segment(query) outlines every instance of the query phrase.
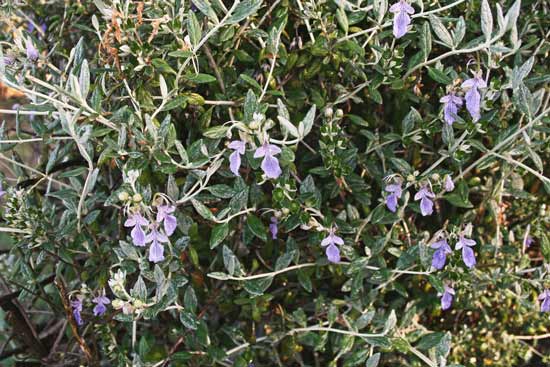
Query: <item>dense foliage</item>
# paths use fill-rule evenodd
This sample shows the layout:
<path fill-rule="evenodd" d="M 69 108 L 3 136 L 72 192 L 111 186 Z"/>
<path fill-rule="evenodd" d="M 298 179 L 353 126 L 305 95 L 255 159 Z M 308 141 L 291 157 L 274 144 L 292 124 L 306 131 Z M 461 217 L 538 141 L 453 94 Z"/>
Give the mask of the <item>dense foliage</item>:
<path fill-rule="evenodd" d="M 384 0 L 234 0 L 152 0 L 4 1 L 0 7 L 0 74 L 2 86 L 20 98 L 0 110 L 4 121 L 0 130 L 0 160 L 2 167 L 0 359 L 3 364 L 153 366 L 539 366 L 550 363 L 550 237 L 549 179 L 544 172 L 550 158 L 549 19 L 548 1 Z"/>

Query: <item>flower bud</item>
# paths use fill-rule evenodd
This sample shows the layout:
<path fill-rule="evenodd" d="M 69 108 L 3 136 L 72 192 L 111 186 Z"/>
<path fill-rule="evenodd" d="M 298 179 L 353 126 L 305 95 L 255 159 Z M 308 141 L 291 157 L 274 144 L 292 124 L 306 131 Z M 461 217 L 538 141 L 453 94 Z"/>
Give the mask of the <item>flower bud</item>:
<path fill-rule="evenodd" d="M 326 118 L 332 118 L 333 114 L 333 109 L 329 107 L 325 109 L 324 114 Z"/>
<path fill-rule="evenodd" d="M 129 198 L 129 194 L 125 191 L 123 191 L 118 194 L 118 199 L 123 202 L 128 200 Z"/>
<path fill-rule="evenodd" d="M 341 119 L 344 115 L 344 113 L 342 109 L 337 109 L 336 112 L 336 118 Z"/>
<path fill-rule="evenodd" d="M 137 193 L 133 195 L 132 200 L 137 203 L 142 201 L 142 197 L 141 194 Z"/>

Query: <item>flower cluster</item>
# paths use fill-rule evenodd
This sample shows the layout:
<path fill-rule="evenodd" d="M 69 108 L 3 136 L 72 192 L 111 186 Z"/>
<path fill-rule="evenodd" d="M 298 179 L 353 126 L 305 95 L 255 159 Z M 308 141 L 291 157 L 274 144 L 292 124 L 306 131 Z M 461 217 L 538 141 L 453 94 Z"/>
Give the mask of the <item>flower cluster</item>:
<path fill-rule="evenodd" d="M 487 88 L 487 82 L 482 78 L 481 71 L 474 74 L 474 77 L 463 82 L 461 86 L 465 93 L 464 97 L 466 102 L 466 107 L 473 121 L 477 122 L 481 116 L 480 112 L 481 108 L 481 95 L 479 89 Z M 462 99 L 453 90 L 439 100 L 443 105 L 444 119 L 447 124 L 451 125 L 455 122 L 458 115 L 458 111 L 463 104 Z"/>
<path fill-rule="evenodd" d="M 84 324 L 84 320 L 82 318 L 83 305 L 84 295 L 78 295 L 72 300 L 70 302 L 73 317 L 78 326 L 82 326 Z M 102 316 L 107 310 L 106 305 L 110 304 L 110 300 L 105 294 L 105 290 L 103 289 L 98 296 L 92 299 L 92 301 L 95 305 L 93 311 L 94 316 Z"/>
<path fill-rule="evenodd" d="M 393 33 L 396 38 L 400 38 L 406 34 L 411 21 L 409 14 L 415 14 L 414 8 L 408 4 L 406 0 L 401 0 L 397 3 L 393 4 L 390 8 L 390 12 L 394 13 Z"/>
<path fill-rule="evenodd" d="M 176 208 L 172 205 L 157 205 L 156 220 L 151 222 L 142 215 L 138 210 L 129 215 L 124 224 L 125 227 L 132 227 L 130 235 L 135 246 L 142 247 L 149 243 L 151 244 L 149 250 L 149 261 L 156 263 L 164 260 L 164 248 L 163 244 L 169 242 L 169 237 L 174 233 L 177 226 L 177 219 L 173 214 Z M 148 234 L 144 231 L 150 230 Z"/>
<path fill-rule="evenodd" d="M 266 138 L 261 146 L 257 147 L 254 153 L 254 158 L 262 158 L 261 167 L 265 175 L 269 178 L 276 179 L 281 175 L 282 171 L 278 160 L 275 156 L 281 153 L 281 149 L 277 146 L 269 143 L 269 138 Z M 241 140 L 231 141 L 228 147 L 234 151 L 230 155 L 229 159 L 230 163 L 230 169 L 236 176 L 240 176 L 239 170 L 241 165 L 241 155 L 244 155 L 246 151 L 246 142 Z"/>

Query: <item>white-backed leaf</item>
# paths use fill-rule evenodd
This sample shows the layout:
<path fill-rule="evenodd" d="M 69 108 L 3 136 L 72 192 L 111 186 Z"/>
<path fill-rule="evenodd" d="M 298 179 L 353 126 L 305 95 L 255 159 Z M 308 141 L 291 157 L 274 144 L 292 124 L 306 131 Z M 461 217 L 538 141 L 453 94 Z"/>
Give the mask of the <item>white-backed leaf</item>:
<path fill-rule="evenodd" d="M 277 116 L 281 126 L 281 129 L 285 135 L 288 133 L 297 138 L 299 135 L 298 129 L 286 118 L 282 116 Z"/>
<path fill-rule="evenodd" d="M 88 63 L 86 59 L 84 59 L 82 63 L 80 71 L 79 80 L 81 94 L 83 99 L 86 100 L 87 96 L 89 92 L 90 84 L 90 75 Z"/>
<path fill-rule="evenodd" d="M 430 23 L 434 32 L 436 35 L 441 41 L 443 43 L 449 47 L 452 47 L 453 43 L 452 37 L 451 36 L 449 32 L 441 20 L 436 16 L 432 14 L 429 17 Z"/>
<path fill-rule="evenodd" d="M 505 16 L 505 22 L 506 26 L 505 30 L 507 31 L 511 29 L 515 26 L 516 26 L 517 20 L 519 16 L 521 5 L 521 0 L 516 0 Z"/>
<path fill-rule="evenodd" d="M 504 18 L 502 7 L 497 2 L 496 7 L 497 19 L 497 23 L 499 28 L 499 32 L 502 33 L 504 33 L 505 32 L 506 22 Z"/>
<path fill-rule="evenodd" d="M 302 139 L 303 138 L 309 134 L 312 129 L 314 122 L 316 107 L 317 106 L 313 105 L 308 112 L 304 118 L 299 124 L 299 135 Z"/>
<path fill-rule="evenodd" d="M 455 47 L 458 47 L 462 41 L 465 35 L 466 29 L 466 25 L 463 17 L 461 16 L 458 20 L 456 24 L 455 30 L 453 32 L 453 43 Z"/>
<path fill-rule="evenodd" d="M 485 36 L 486 40 L 490 40 L 493 28 L 493 18 L 491 10 L 489 4 L 487 0 L 482 0 L 481 7 L 481 27 L 482 31 Z"/>
<path fill-rule="evenodd" d="M 166 82 L 163 76 L 161 75 L 159 75 L 159 85 L 162 97 L 166 100 L 168 96 L 168 90 Z"/>

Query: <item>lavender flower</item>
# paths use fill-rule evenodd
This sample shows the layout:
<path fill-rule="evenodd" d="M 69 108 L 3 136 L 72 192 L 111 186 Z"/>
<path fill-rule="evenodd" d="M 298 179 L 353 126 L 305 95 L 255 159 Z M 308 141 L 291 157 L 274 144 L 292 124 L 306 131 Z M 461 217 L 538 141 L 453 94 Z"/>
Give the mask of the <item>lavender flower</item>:
<path fill-rule="evenodd" d="M 407 28 L 411 21 L 409 14 L 414 14 L 415 10 L 404 0 L 400 0 L 400 1 L 394 4 L 390 8 L 390 12 L 394 13 L 393 31 L 395 38 L 399 38 L 407 33 Z"/>
<path fill-rule="evenodd" d="M 401 183 L 396 183 L 398 184 L 390 184 L 385 187 L 385 191 L 390 192 L 390 195 L 387 196 L 385 201 L 387 208 L 391 211 L 395 213 L 397 209 L 398 201 L 399 198 L 401 198 L 402 192 Z"/>
<path fill-rule="evenodd" d="M 546 288 L 538 297 L 538 299 L 541 300 L 541 304 L 540 308 L 541 312 L 550 312 L 550 289 Z"/>
<path fill-rule="evenodd" d="M 176 210 L 175 206 L 171 205 L 162 205 L 157 207 L 157 212 L 156 221 L 160 223 L 163 222 L 165 232 L 167 236 L 171 236 L 174 232 L 177 227 L 177 220 L 175 216 L 170 214 Z"/>
<path fill-rule="evenodd" d="M 442 310 L 446 310 L 450 308 L 453 300 L 453 296 L 455 295 L 455 291 L 452 287 L 445 285 L 444 287 L 444 291 L 441 297 L 441 306 Z"/>
<path fill-rule="evenodd" d="M 141 226 L 149 226 L 149 221 L 142 216 L 139 212 L 137 212 L 130 215 L 123 225 L 126 227 L 133 227 L 131 234 L 132 239 L 135 246 L 145 246 L 146 242 L 146 235 Z"/>
<path fill-rule="evenodd" d="M 478 89 L 481 88 L 486 88 L 487 86 L 486 82 L 481 78 L 481 73 L 477 73 L 474 77 L 463 82 L 461 86 L 462 88 L 467 90 L 465 96 L 466 103 L 466 107 L 470 114 L 474 122 L 478 121 L 480 117 L 481 96 Z"/>
<path fill-rule="evenodd" d="M 37 61 L 39 57 L 39 53 L 32 42 L 33 41 L 27 40 L 26 45 L 26 51 L 27 59 L 32 62 L 36 62 Z"/>
<path fill-rule="evenodd" d="M 445 239 L 441 239 L 430 246 L 432 248 L 437 250 L 433 253 L 432 262 L 432 267 L 438 270 L 442 269 L 445 265 L 446 261 L 446 256 L 452 253 L 452 250 Z"/>
<path fill-rule="evenodd" d="M 450 92 L 450 93 L 440 99 L 440 103 L 444 103 L 444 118 L 448 125 L 452 125 L 456 119 L 457 114 L 459 109 L 463 103 L 460 97 L 456 96 L 454 92 Z"/>
<path fill-rule="evenodd" d="M 271 233 L 272 237 L 272 239 L 277 239 L 278 227 L 278 221 L 276 217 L 271 217 L 271 222 L 269 225 L 269 229 Z"/>
<path fill-rule="evenodd" d="M 462 255 L 464 263 L 468 268 L 472 268 L 476 263 L 475 255 L 473 249 L 470 248 L 476 245 L 476 243 L 474 240 L 465 238 L 462 234 L 455 246 L 455 250 L 459 250 L 462 249 Z"/>
<path fill-rule="evenodd" d="M 227 146 L 235 151 L 231 154 L 229 158 L 230 164 L 230 169 L 236 176 L 240 176 L 239 174 L 239 170 L 241 163 L 241 155 L 245 155 L 246 146 L 246 142 L 236 140 L 238 141 L 233 141 Z"/>
<path fill-rule="evenodd" d="M 534 240 L 532 236 L 528 235 L 526 235 L 523 240 L 523 246 L 524 248 L 528 248 L 533 244 Z"/>
<path fill-rule="evenodd" d="M 79 326 L 83 325 L 83 321 L 81 317 L 81 313 L 83 308 L 82 301 L 80 298 L 75 298 L 77 299 L 70 302 L 71 304 L 73 316 L 76 322 Z"/>
<path fill-rule="evenodd" d="M 169 242 L 168 237 L 162 233 L 158 231 L 156 224 L 151 231 L 147 236 L 146 243 L 152 242 L 149 251 L 149 261 L 156 263 L 164 260 L 164 246 L 161 244 Z"/>
<path fill-rule="evenodd" d="M 267 138 L 263 145 L 257 148 L 254 154 L 254 158 L 264 157 L 261 164 L 261 168 L 267 177 L 276 179 L 280 176 L 282 172 L 279 163 L 278 159 L 273 156 L 280 153 L 281 153 L 281 149 L 275 145 L 269 144 Z"/>
<path fill-rule="evenodd" d="M 421 212 L 423 216 L 431 215 L 433 212 L 433 207 L 434 203 L 431 199 L 435 199 L 435 195 L 426 185 L 417 192 L 414 198 L 416 200 L 420 200 L 420 206 Z"/>
<path fill-rule="evenodd" d="M 92 299 L 93 300 L 91 301 L 97 305 L 93 308 L 93 312 L 95 316 L 99 316 L 103 315 L 106 311 L 107 310 L 106 305 L 110 303 L 110 302 L 109 298 L 105 296 L 105 291 L 103 290 L 102 294 Z"/>
<path fill-rule="evenodd" d="M 336 263 L 340 262 L 340 253 L 339 248 L 335 245 L 343 245 L 344 243 L 343 239 L 335 234 L 335 227 L 329 230 L 329 234 L 326 238 L 322 240 L 321 245 L 322 247 L 326 247 L 326 254 L 329 262 Z"/>
<path fill-rule="evenodd" d="M 15 62 L 15 58 L 11 56 L 4 56 L 2 59 L 2 63 L 7 66 L 13 66 Z"/>
<path fill-rule="evenodd" d="M 444 188 L 446 192 L 451 192 L 454 190 L 455 186 L 451 176 L 446 174 L 444 184 Z"/>

